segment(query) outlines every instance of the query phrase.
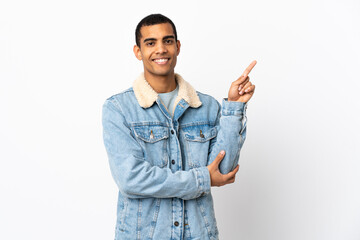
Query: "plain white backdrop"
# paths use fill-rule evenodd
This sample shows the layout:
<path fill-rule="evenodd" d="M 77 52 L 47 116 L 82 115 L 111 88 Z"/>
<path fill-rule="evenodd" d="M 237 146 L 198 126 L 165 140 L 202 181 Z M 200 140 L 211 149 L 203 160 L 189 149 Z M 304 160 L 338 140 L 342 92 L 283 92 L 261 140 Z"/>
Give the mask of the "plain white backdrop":
<path fill-rule="evenodd" d="M 113 239 L 116 215 L 117 189 L 111 176 L 102 139 L 101 108 L 106 98 L 129 87 L 142 70 L 142 63 L 135 58 L 132 51 L 136 24 L 149 13 L 163 13 L 175 22 L 182 46 L 176 70 L 199 91 L 210 94 L 220 101 L 226 95 L 231 82 L 237 79 L 252 60 L 259 61 L 250 76 L 257 89 L 248 106 L 248 136 L 241 153 L 240 168 L 235 184 L 212 189 L 221 240 L 360 240 L 360 113 L 360 72 L 360 2 L 356 0 L 250 1 L 83 1 L 79 0 L 49 1 L 16 1 L 4 0 L 0 4 L 0 239 Z"/>

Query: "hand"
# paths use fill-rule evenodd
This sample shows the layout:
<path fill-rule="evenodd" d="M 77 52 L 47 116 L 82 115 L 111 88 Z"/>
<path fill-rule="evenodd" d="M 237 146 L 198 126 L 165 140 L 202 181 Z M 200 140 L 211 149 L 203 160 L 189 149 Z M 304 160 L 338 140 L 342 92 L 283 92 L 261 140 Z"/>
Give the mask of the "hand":
<path fill-rule="evenodd" d="M 211 180 L 211 186 L 221 186 L 235 182 L 235 176 L 239 169 L 239 165 L 232 171 L 227 174 L 221 174 L 218 167 L 223 158 L 225 154 L 225 151 L 221 151 L 217 156 L 213 162 L 209 165 L 207 167 L 209 171 Z"/>
<path fill-rule="evenodd" d="M 231 84 L 228 95 L 228 101 L 247 102 L 249 101 L 254 93 L 255 87 L 249 80 L 250 79 L 248 75 L 257 62 L 255 59 L 251 64 L 247 67 L 242 76 L 241 76 L 235 81 Z"/>

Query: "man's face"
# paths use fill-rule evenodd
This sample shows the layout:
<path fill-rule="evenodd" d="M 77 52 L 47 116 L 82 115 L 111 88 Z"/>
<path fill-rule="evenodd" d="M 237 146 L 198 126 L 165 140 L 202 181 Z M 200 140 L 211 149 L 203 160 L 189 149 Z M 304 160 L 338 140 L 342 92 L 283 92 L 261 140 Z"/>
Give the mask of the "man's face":
<path fill-rule="evenodd" d="M 138 59 L 143 61 L 145 75 L 152 75 L 153 77 L 160 76 L 168 76 L 174 73 L 174 69 L 177 61 L 177 57 L 180 51 L 180 41 L 175 42 L 175 36 L 171 24 L 167 23 L 163 23 L 150 26 L 145 26 L 141 27 L 140 31 L 142 36 L 140 40 L 140 48 L 135 45 L 134 50 L 135 55 Z"/>

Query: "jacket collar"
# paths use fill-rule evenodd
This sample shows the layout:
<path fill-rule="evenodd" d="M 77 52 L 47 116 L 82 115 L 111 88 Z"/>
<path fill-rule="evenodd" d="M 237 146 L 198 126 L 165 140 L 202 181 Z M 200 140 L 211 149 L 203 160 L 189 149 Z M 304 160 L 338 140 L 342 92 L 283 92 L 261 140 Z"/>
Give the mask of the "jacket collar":
<path fill-rule="evenodd" d="M 133 83 L 133 88 L 136 98 L 138 102 L 141 107 L 146 108 L 151 107 L 158 97 L 158 95 L 146 80 L 143 72 Z M 196 108 L 200 107 L 202 103 L 199 98 L 194 88 L 179 75 L 179 74 L 175 73 L 175 79 L 179 87 L 178 97 L 175 100 L 175 107 L 179 101 L 183 99 L 188 103 L 190 107 Z"/>

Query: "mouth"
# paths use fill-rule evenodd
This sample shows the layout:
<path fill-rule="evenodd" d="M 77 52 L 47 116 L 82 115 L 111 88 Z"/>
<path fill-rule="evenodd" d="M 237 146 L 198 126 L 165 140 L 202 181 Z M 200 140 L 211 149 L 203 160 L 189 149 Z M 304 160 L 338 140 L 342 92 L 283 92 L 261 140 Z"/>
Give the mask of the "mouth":
<path fill-rule="evenodd" d="M 151 60 L 160 65 L 164 65 L 165 64 L 169 61 L 170 58 L 158 58 Z"/>

